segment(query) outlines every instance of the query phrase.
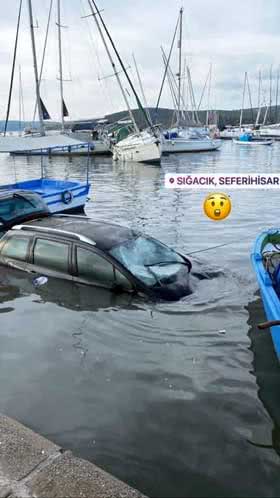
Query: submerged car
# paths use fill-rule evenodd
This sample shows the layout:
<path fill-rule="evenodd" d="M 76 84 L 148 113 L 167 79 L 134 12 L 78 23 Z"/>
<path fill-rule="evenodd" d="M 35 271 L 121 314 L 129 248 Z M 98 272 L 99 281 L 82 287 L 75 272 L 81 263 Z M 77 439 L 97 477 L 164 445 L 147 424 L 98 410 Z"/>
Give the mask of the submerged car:
<path fill-rule="evenodd" d="M 49 276 L 91 286 L 103 287 L 116 292 L 124 291 L 167 300 L 176 300 L 190 293 L 189 284 L 189 276 L 192 264 L 187 258 L 155 239 L 131 229 L 118 225 L 102 221 L 95 221 L 84 216 L 62 215 L 54 215 L 50 217 L 38 219 L 21 225 L 14 226 L 0 241 L 0 266 L 13 267 L 26 272 L 32 272 L 38 276 Z"/>
<path fill-rule="evenodd" d="M 49 216 L 50 212 L 46 204 L 38 193 L 21 190 L 0 190 L 0 236 L 4 232 L 10 229 L 14 225 L 38 218 L 39 217 Z"/>

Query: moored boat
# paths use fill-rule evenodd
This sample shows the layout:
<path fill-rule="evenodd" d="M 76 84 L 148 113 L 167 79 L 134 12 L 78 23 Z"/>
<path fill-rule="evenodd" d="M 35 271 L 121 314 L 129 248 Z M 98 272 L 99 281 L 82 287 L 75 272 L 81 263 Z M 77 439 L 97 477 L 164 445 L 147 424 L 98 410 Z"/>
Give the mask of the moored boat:
<path fill-rule="evenodd" d="M 43 157 L 40 162 L 41 174 L 40 178 L 33 179 L 0 186 L 0 190 L 9 190 L 14 191 L 19 190 L 32 191 L 39 194 L 45 201 L 51 213 L 57 213 L 66 212 L 70 213 L 83 211 L 85 204 L 87 201 L 90 187 L 88 169 L 88 163 L 87 161 L 86 181 L 82 182 L 75 180 L 64 180 L 48 178 L 44 178 Z M 25 139 L 24 137 L 0 137 L 0 153 L 10 153 L 15 154 L 15 150 L 21 153 L 27 152 L 32 155 L 38 153 L 41 155 L 50 155 L 57 149 L 57 137 L 52 141 L 50 136 Z M 61 135 L 59 150 L 64 148 L 79 147 L 80 145 L 86 147 L 86 143 L 81 143 L 68 137 Z M 24 150 L 27 145 L 28 142 L 28 151 Z"/>
<path fill-rule="evenodd" d="M 19 190 L 34 192 L 40 195 L 46 203 L 51 214 L 58 213 L 78 213 L 84 211 L 84 207 L 88 199 L 88 197 L 90 186 L 87 182 L 82 183 L 82 182 L 42 178 L 40 179 L 28 180 L 0 186 L 0 190 L 11 191 L 17 192 Z"/>
<path fill-rule="evenodd" d="M 280 361 L 280 227 L 262 232 L 257 238 L 255 242 L 251 258 L 256 274 L 266 315 L 268 322 L 259 326 L 261 328 L 270 328 L 272 338 L 275 351 L 278 358 Z"/>
<path fill-rule="evenodd" d="M 252 147 L 261 145 L 261 146 L 265 145 L 268 146 L 273 144 L 273 140 L 269 139 L 264 139 L 260 137 L 254 136 L 250 133 L 244 133 L 237 139 L 233 139 L 233 142 L 238 145 L 245 146 L 252 146 Z"/>
<path fill-rule="evenodd" d="M 211 138 L 207 135 L 202 136 L 197 132 L 191 132 L 186 128 L 177 128 L 164 132 L 162 136 L 162 149 L 163 153 L 188 152 L 197 152 L 218 150 L 222 146 L 222 141 L 218 139 Z"/>
<path fill-rule="evenodd" d="M 122 161 L 126 162 L 127 161 L 147 163 L 160 163 L 161 159 L 161 142 L 156 136 L 151 134 L 148 129 L 141 132 L 128 135 L 126 138 L 117 143 L 113 147 L 113 159 Z"/>

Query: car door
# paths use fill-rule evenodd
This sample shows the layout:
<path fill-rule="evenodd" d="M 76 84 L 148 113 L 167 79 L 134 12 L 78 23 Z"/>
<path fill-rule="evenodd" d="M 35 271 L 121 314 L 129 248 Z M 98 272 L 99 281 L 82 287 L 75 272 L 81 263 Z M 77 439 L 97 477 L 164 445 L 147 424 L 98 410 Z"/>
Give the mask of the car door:
<path fill-rule="evenodd" d="M 3 237 L 0 242 L 0 264 L 6 267 L 13 268 L 18 270 L 27 271 L 28 260 L 30 252 L 30 248 L 32 243 L 32 238 L 26 234 L 18 233 L 16 234 L 10 234 L 10 236 Z"/>
<path fill-rule="evenodd" d="M 127 277 L 120 272 L 110 260 L 98 250 L 85 247 L 81 245 L 75 244 L 74 249 L 74 272 L 75 274 L 74 281 L 79 283 L 101 287 L 113 290 L 118 288 L 124 291 L 130 292 L 134 292 L 134 287 Z"/>
<path fill-rule="evenodd" d="M 38 276 L 44 275 L 50 277 L 71 281 L 73 280 L 71 273 L 71 244 L 70 242 L 53 237 L 41 236 L 35 236 L 31 250 L 30 261 L 28 265 L 28 269 Z"/>

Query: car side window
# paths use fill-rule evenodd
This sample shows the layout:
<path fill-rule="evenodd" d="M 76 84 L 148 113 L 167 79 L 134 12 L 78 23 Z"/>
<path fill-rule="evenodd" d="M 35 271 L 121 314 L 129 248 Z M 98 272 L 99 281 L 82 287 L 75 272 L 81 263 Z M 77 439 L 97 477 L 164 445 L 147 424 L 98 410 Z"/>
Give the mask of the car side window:
<path fill-rule="evenodd" d="M 38 238 L 35 243 L 34 252 L 34 264 L 40 266 L 53 270 L 68 273 L 68 268 L 69 246 L 68 244 L 52 240 L 42 239 Z"/>
<path fill-rule="evenodd" d="M 98 254 L 92 251 L 79 247 L 77 247 L 77 264 L 78 276 L 85 279 L 112 287 L 115 282 L 114 268 L 112 264 L 104 258 Z"/>
<path fill-rule="evenodd" d="M 1 256 L 7 257 L 18 260 L 22 261 L 26 261 L 29 241 L 29 237 L 17 236 L 13 236 L 8 239 L 3 246 L 1 252 Z"/>
<path fill-rule="evenodd" d="M 121 272 L 116 269 L 115 270 L 116 284 L 120 286 L 121 286 L 122 289 L 128 290 L 132 290 L 133 288 L 133 287 L 132 283 L 128 280 L 126 276 L 124 276 Z"/>

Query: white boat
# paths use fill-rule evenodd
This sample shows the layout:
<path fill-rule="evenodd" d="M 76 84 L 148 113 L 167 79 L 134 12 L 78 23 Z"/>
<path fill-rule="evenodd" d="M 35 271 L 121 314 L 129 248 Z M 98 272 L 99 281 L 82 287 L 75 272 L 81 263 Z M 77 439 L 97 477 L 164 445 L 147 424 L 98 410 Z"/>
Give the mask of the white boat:
<path fill-rule="evenodd" d="M 217 150 L 222 146 L 222 141 L 218 139 L 211 138 L 207 135 L 201 135 L 197 132 L 192 132 L 187 128 L 176 128 L 166 131 L 162 136 L 162 152 L 165 153 L 191 152 L 195 152 L 212 151 Z"/>
<path fill-rule="evenodd" d="M 250 141 L 246 141 L 238 139 L 233 139 L 233 142 L 238 145 L 247 147 L 262 146 L 269 146 L 273 144 L 273 140 L 271 139 L 254 139 Z"/>
<path fill-rule="evenodd" d="M 161 143 L 158 137 L 145 130 L 141 132 L 128 135 L 128 137 L 122 140 L 113 146 L 113 159 L 116 161 L 131 162 L 156 163 L 160 163 L 161 159 Z"/>
<path fill-rule="evenodd" d="M 114 74 L 118 83 L 120 90 L 128 111 L 132 125 L 133 132 L 128 135 L 124 139 L 112 144 L 113 156 L 113 160 L 118 161 L 123 161 L 151 163 L 156 163 L 160 162 L 161 156 L 161 145 L 160 140 L 155 131 L 150 118 L 143 106 L 120 56 L 104 21 L 100 11 L 97 6 L 95 0 L 87 0 L 98 31 L 102 41 L 109 60 L 112 66 Z M 119 74 L 105 38 L 105 34 L 126 78 L 136 100 L 139 109 L 147 126 L 147 130 L 140 131 L 130 107 L 126 91 L 122 84 Z"/>
<path fill-rule="evenodd" d="M 261 137 L 266 137 L 280 139 L 280 126 L 278 123 L 277 125 L 265 126 L 261 126 L 259 130 L 259 133 Z"/>
<path fill-rule="evenodd" d="M 235 138 L 238 139 L 241 133 L 247 132 L 249 133 L 252 131 L 251 128 L 244 128 L 240 129 L 240 127 L 226 126 L 226 127 L 224 130 L 220 131 L 220 135 L 219 133 L 220 138 L 226 140 L 226 139 L 231 140 Z"/>
<path fill-rule="evenodd" d="M 84 131 L 71 132 L 70 137 L 75 139 L 78 140 L 89 143 L 90 147 L 90 155 L 111 155 L 111 151 L 109 141 L 104 139 L 104 138 L 97 136 L 94 139 L 93 136 L 92 131 L 88 130 L 82 130 Z M 86 154 L 86 151 L 83 152 Z"/>

